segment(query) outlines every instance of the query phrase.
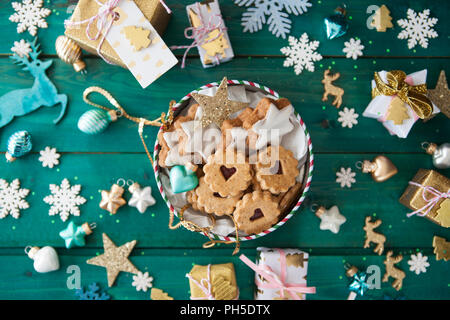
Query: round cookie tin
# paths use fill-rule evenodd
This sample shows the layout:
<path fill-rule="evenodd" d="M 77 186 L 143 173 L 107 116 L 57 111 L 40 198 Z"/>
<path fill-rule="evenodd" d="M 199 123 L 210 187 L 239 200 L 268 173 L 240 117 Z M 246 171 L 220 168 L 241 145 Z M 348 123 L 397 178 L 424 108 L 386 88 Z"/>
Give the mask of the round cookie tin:
<path fill-rule="evenodd" d="M 305 133 L 307 141 L 308 148 L 305 172 L 303 180 L 303 191 L 298 201 L 289 213 L 276 224 L 270 228 L 258 234 L 243 236 L 239 236 L 240 241 L 252 240 L 266 235 L 276 230 L 283 225 L 298 211 L 306 196 L 310 188 L 310 187 L 314 165 L 314 156 L 313 156 L 311 139 L 309 133 L 303 120 L 299 114 L 295 112 L 296 117 Z M 160 168 L 158 164 L 158 158 L 160 146 L 157 138 L 156 140 L 154 150 L 154 172 L 156 181 L 160 192 L 170 211 L 179 216 L 177 211 L 170 202 L 166 195 L 161 180 L 160 173 Z M 228 80 L 228 85 L 244 85 L 248 91 L 260 91 L 273 96 L 279 99 L 279 94 L 275 91 L 267 87 L 254 82 L 238 80 Z M 177 110 L 181 110 L 188 105 L 192 93 L 205 89 L 219 86 L 219 83 L 214 82 L 205 85 L 193 91 L 181 99 L 178 103 L 173 106 L 173 110 L 175 115 L 177 114 Z M 221 236 L 214 233 L 210 232 L 208 236 L 215 240 L 230 241 L 234 241 L 237 239 L 232 236 Z"/>

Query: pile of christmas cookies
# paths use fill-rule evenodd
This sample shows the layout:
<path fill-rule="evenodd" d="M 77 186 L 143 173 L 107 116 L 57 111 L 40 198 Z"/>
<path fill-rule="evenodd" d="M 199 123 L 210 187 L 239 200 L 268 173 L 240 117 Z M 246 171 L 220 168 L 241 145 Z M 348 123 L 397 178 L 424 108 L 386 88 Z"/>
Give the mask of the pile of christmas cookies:
<path fill-rule="evenodd" d="M 219 219 L 226 217 L 234 227 L 233 217 L 239 231 L 239 235 L 257 234 L 272 227 L 288 213 L 298 200 L 303 189 L 302 185 L 306 160 L 307 146 L 305 134 L 294 113 L 294 108 L 286 98 L 277 99 L 255 93 L 247 94 L 245 88 L 230 87 L 235 94 L 229 94 L 226 81 L 222 81 L 220 86 L 212 96 L 198 93 L 192 95 L 193 103 L 186 107 L 184 113 L 179 114 L 167 129 L 159 132 L 158 139 L 160 146 L 158 161 L 162 174 L 169 177 L 171 191 L 165 190 L 170 202 L 182 202 L 177 205 L 190 204 L 190 215 L 213 215 Z M 230 96 L 243 101 L 230 100 Z M 229 234 L 233 228 L 225 228 Z"/>

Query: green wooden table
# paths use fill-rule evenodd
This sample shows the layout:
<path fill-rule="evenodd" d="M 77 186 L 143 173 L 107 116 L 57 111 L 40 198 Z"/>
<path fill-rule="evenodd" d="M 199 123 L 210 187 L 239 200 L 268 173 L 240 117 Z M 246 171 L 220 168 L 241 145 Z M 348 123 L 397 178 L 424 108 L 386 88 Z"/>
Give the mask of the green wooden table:
<path fill-rule="evenodd" d="M 418 168 L 433 168 L 431 158 L 420 149 L 422 141 L 448 142 L 450 135 L 449 120 L 441 114 L 427 123 L 417 122 L 406 140 L 391 136 L 379 122 L 361 116 L 370 99 L 370 81 L 375 70 L 401 69 L 408 73 L 428 68 L 428 86 L 433 88 L 442 69 L 450 76 L 448 39 L 450 2 L 405 0 L 388 3 L 393 21 L 406 17 L 406 10 L 411 6 L 416 12 L 430 7 L 432 15 L 440 20 L 435 28 L 440 37 L 431 40 L 428 50 L 418 47 L 409 51 L 405 40 L 396 39 L 399 27 L 380 33 L 366 28 L 367 7 L 373 4 L 382 5 L 381 1 L 365 0 L 349 2 L 350 29 L 346 35 L 332 41 L 325 40 L 321 20 L 342 2 L 335 0 L 310 0 L 313 5 L 303 16 L 293 17 L 291 34 L 298 37 L 306 31 L 311 39 L 322 41 L 318 50 L 325 58 L 316 64 L 316 71 L 295 75 L 293 69 L 282 67 L 284 58 L 279 51 L 288 41 L 273 36 L 267 29 L 257 33 L 243 33 L 239 22 L 244 9 L 224 0 L 220 1 L 236 57 L 230 62 L 212 69 L 203 69 L 196 52 L 192 51 L 185 69 L 176 66 L 144 91 L 127 70 L 108 65 L 96 56 L 85 55 L 88 72 L 86 76 L 75 74 L 70 66 L 57 59 L 54 47 L 55 38 L 64 32 L 63 22 L 75 0 L 46 0 L 45 5 L 53 10 L 47 20 L 50 28 L 38 31 L 43 52 L 55 61 L 48 73 L 60 91 L 69 95 L 70 103 L 66 117 L 56 126 L 50 122 L 59 114 L 60 108 L 44 108 L 20 118 L 0 130 L 0 151 L 4 152 L 7 138 L 15 131 L 25 129 L 32 133 L 34 144 L 33 153 L 13 163 L 0 162 L 0 177 L 9 180 L 20 178 L 23 187 L 32 190 L 28 200 L 31 208 L 23 211 L 19 220 L 8 217 L 0 221 L 0 299 L 74 299 L 74 292 L 66 287 L 67 269 L 71 264 L 81 267 L 81 282 L 84 287 L 95 281 L 106 288 L 105 269 L 85 264 L 88 258 L 103 252 L 101 235 L 104 231 L 119 245 L 134 239 L 138 242 L 131 259 L 140 270 L 149 272 L 154 278 L 154 286 L 163 289 L 176 299 L 187 299 L 189 295 L 188 280 L 184 277 L 194 264 L 234 262 L 242 299 L 251 299 L 253 292 L 253 272 L 233 255 L 231 246 L 219 245 L 211 249 L 201 249 L 206 237 L 183 229 L 168 230 L 168 210 L 157 190 L 151 167 L 137 135 L 137 125 L 128 121 L 118 121 L 102 134 L 95 136 L 84 135 L 77 130 L 78 117 L 89 108 L 82 100 L 82 91 L 89 86 L 99 85 L 110 91 L 131 114 L 152 119 L 166 111 L 170 100 L 177 100 L 193 89 L 222 78 L 251 80 L 269 86 L 290 99 L 305 121 L 311 134 L 316 160 L 312 186 L 308 201 L 329 206 L 337 204 L 347 219 L 338 235 L 319 230 L 319 221 L 306 205 L 280 230 L 259 239 L 242 243 L 241 252 L 254 259 L 257 246 L 280 247 L 298 247 L 310 253 L 308 284 L 317 287 L 317 294 L 309 295 L 307 299 L 345 299 L 348 294 L 343 264 L 347 262 L 363 269 L 372 264 L 378 265 L 384 273 L 383 257 L 374 254 L 371 249 L 363 249 L 365 216 L 372 215 L 384 220 L 379 230 L 387 236 L 386 248 L 405 255 L 400 267 L 406 272 L 403 288 L 398 294 L 389 284 L 383 283 L 380 290 L 372 290 L 362 299 L 383 299 L 385 295 L 396 297 L 400 294 L 409 299 L 450 299 L 449 263 L 435 260 L 431 240 L 435 234 L 450 239 L 450 232 L 420 217 L 406 218 L 407 209 L 397 201 Z M 88 239 L 86 247 L 67 250 L 58 234 L 66 225 L 57 217 L 48 215 L 49 206 L 41 200 L 49 193 L 48 184 L 61 182 L 64 177 L 82 186 L 82 195 L 88 200 L 81 208 L 82 216 L 71 219 L 77 223 L 96 222 L 98 227 Z M 98 207 L 101 189 L 107 189 L 119 178 L 130 179 L 152 187 L 157 203 L 141 216 L 136 209 L 125 206 L 117 215 L 112 216 Z M 30 35 L 15 33 L 16 25 L 8 20 L 13 11 L 9 1 L 1 1 L 0 6 L 0 26 L 3 36 L 0 46 L 0 94 L 32 85 L 32 77 L 13 64 L 9 57 L 13 42 Z M 335 173 L 341 167 L 353 167 L 356 161 L 372 158 L 381 153 L 387 155 L 399 167 L 399 174 L 382 184 L 375 183 L 370 176 L 357 172 L 357 181 L 351 189 L 342 189 L 335 181 Z M 337 121 L 338 111 L 330 103 L 321 101 L 323 69 L 329 68 L 342 74 L 335 84 L 345 89 L 343 107 L 354 108 L 360 115 L 358 125 L 352 129 L 342 128 Z M 61 270 L 48 274 L 37 274 L 23 250 L 26 245 L 54 246 L 60 254 Z M 166 0 L 174 13 L 164 37 L 167 45 L 186 44 L 182 31 L 188 24 L 185 7 L 190 1 Z M 137 292 L 131 285 L 133 275 L 122 273 L 118 278 L 115 286 L 107 290 L 114 299 L 149 299 L 149 293 Z M 46 146 L 54 146 L 62 153 L 61 164 L 53 170 L 43 168 L 38 160 L 39 152 Z M 365 46 L 364 56 L 357 60 L 346 59 L 342 52 L 343 43 L 351 37 L 359 37 Z M 425 274 L 417 275 L 408 270 L 409 255 L 419 250 L 429 257 L 430 266 Z M 145 138 L 153 146 L 157 129 L 145 129 Z M 330 121 L 331 127 L 325 130 L 320 123 L 326 119 Z M 450 177 L 450 170 L 440 170 L 444 174 Z"/>

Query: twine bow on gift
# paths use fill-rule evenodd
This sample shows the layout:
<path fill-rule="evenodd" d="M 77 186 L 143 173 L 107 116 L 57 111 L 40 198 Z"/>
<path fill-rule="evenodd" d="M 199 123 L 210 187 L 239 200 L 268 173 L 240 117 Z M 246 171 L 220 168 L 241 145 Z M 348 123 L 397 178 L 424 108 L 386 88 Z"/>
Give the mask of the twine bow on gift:
<path fill-rule="evenodd" d="M 197 1 L 196 5 L 200 24 L 201 25 L 189 27 L 184 30 L 184 34 L 185 38 L 194 40 L 190 45 L 176 46 L 172 46 L 169 48 L 173 50 L 180 49 L 186 49 L 182 61 L 181 68 L 184 68 L 188 52 L 194 47 L 201 46 L 214 41 L 222 37 L 227 29 L 224 25 L 222 17 L 220 14 L 211 15 L 207 23 L 205 23 L 204 19 L 201 13 L 200 5 Z M 217 28 L 219 32 L 215 37 L 207 40 L 208 35 Z M 213 17 L 219 17 L 220 22 L 216 25 L 213 21 Z M 216 61 L 219 65 L 220 61 L 216 56 Z"/>
<path fill-rule="evenodd" d="M 87 23 L 87 26 L 85 30 L 86 37 L 92 41 L 97 41 L 101 35 L 101 39 L 97 47 L 97 53 L 103 60 L 109 64 L 115 64 L 108 60 L 101 52 L 101 48 L 104 42 L 106 37 L 110 30 L 114 22 L 120 18 L 120 16 L 115 10 L 121 0 L 108 0 L 103 3 L 98 0 L 94 0 L 99 6 L 97 14 L 87 19 L 80 21 L 65 20 L 64 24 L 66 28 L 77 26 Z M 91 36 L 91 26 L 96 20 L 97 23 L 98 30 L 96 36 Z M 168 13 L 171 14 L 171 11 L 168 7 L 163 0 L 159 0 Z"/>
<path fill-rule="evenodd" d="M 400 99 L 411 107 L 418 117 L 422 119 L 428 118 L 432 113 L 433 109 L 431 101 L 426 96 L 427 91 L 426 84 L 416 85 L 411 85 L 406 82 L 406 74 L 400 70 L 394 70 L 386 73 L 387 84 L 384 82 L 378 74 L 378 72 L 373 73 L 376 86 L 371 93 L 373 97 L 380 95 L 392 96 L 396 95 Z"/>
<path fill-rule="evenodd" d="M 187 279 L 188 278 L 194 283 L 202 290 L 205 295 L 205 297 L 190 297 L 191 300 L 216 300 L 215 296 L 214 296 L 212 291 L 211 272 L 211 264 L 207 264 L 207 278 L 203 278 L 199 281 L 195 280 L 190 273 L 186 274 Z M 237 300 L 239 296 L 239 290 L 237 290 L 237 292 L 236 297 L 232 300 Z"/>
<path fill-rule="evenodd" d="M 304 293 L 313 294 L 317 291 L 315 287 L 308 287 L 304 284 L 286 283 L 286 256 L 283 250 L 277 249 L 280 254 L 280 276 L 277 275 L 269 266 L 265 264 L 257 265 L 248 259 L 245 255 L 241 254 L 240 258 L 244 263 L 267 281 L 267 283 L 258 281 L 258 280 L 255 281 L 258 288 L 279 289 L 281 298 L 285 298 L 285 290 L 293 300 L 302 300 L 296 293 Z"/>
<path fill-rule="evenodd" d="M 434 188 L 429 186 L 425 186 L 421 184 L 417 183 L 413 181 L 410 181 L 409 184 L 416 186 L 423 189 L 422 192 L 422 197 L 425 202 L 427 202 L 427 204 L 421 208 L 415 211 L 408 214 L 407 213 L 407 217 L 410 217 L 417 214 L 420 216 L 426 216 L 434 207 L 438 202 L 439 200 L 444 199 L 449 199 L 450 197 L 450 191 L 446 192 L 441 192 Z M 431 198 L 427 197 L 427 192 L 435 196 Z M 418 213 L 423 212 L 420 214 Z"/>

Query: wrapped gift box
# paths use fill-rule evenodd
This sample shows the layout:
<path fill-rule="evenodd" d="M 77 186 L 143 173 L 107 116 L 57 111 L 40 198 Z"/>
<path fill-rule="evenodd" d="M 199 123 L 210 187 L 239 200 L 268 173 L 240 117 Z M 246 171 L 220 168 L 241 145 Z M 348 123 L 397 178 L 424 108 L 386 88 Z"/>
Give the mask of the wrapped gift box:
<path fill-rule="evenodd" d="M 423 215 L 428 219 L 444 227 L 450 227 L 450 198 L 445 198 L 450 196 L 450 179 L 433 170 L 418 169 L 420 170 L 418 171 L 402 195 L 399 200 L 402 204 L 414 211 L 420 211 L 416 214 Z"/>

